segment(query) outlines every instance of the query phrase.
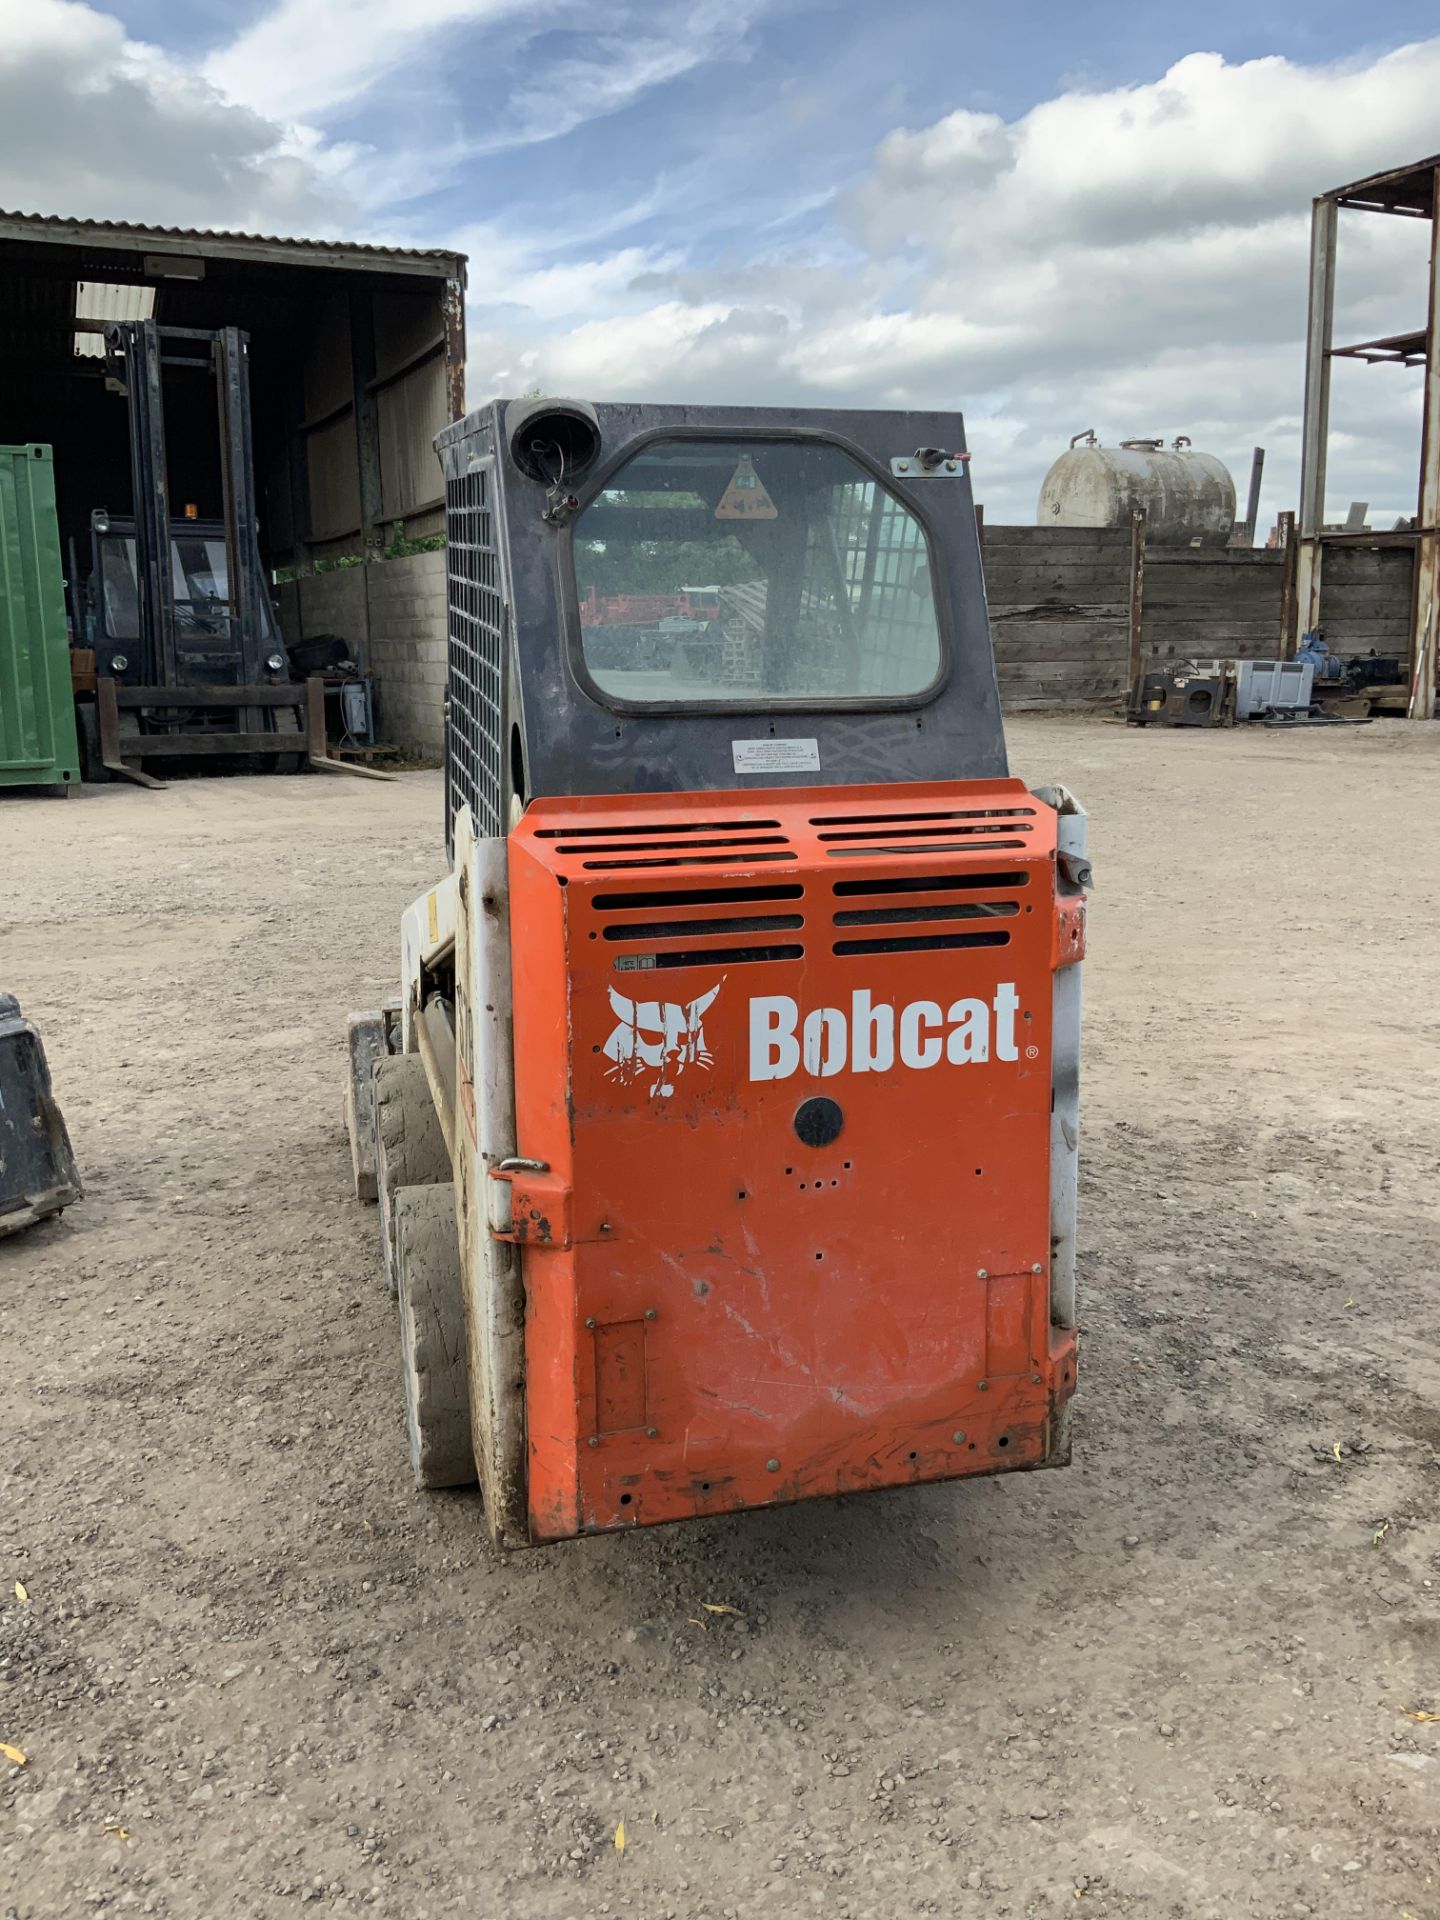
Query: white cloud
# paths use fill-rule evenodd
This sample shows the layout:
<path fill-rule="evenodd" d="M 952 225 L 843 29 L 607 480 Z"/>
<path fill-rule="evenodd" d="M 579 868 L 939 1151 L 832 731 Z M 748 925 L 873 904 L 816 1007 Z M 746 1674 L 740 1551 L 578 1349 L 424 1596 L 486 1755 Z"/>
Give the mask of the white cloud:
<path fill-rule="evenodd" d="M 774 254 L 696 272 L 596 275 L 594 296 L 622 309 L 557 328 L 537 311 L 527 342 L 535 377 L 546 386 L 621 398 L 963 407 L 970 417 L 978 484 L 994 517 L 1031 518 L 1040 475 L 1074 430 L 1094 424 L 1105 438 L 1184 430 L 1228 460 L 1243 483 L 1252 443 L 1268 445 L 1267 507 L 1295 504 L 1310 201 L 1314 193 L 1434 148 L 1440 39 L 1363 61 L 1308 68 L 1277 57 L 1232 65 L 1213 53 L 1190 54 L 1153 83 L 1101 91 L 1071 90 L 1012 121 L 966 109 L 883 140 L 865 177 L 839 206 L 837 239 L 852 261 Z M 1412 508 L 1416 451 L 1415 378 L 1376 367 L 1364 392 L 1338 380 L 1332 498 L 1360 491 L 1386 512 Z M 1424 230 L 1418 222 L 1349 216 L 1344 224 L 1339 337 L 1371 337 L 1423 318 Z M 472 365 L 471 392 L 487 388 L 484 353 Z"/>
<path fill-rule="evenodd" d="M 647 0 L 410 0 L 401 17 L 390 0 L 275 0 L 249 25 L 205 61 L 205 75 L 228 97 L 278 120 L 304 126 L 320 122 L 406 75 L 442 109 L 457 52 L 469 39 L 495 32 L 523 47 L 544 35 L 549 43 L 530 83 L 504 85 L 501 65 L 455 111 L 474 126 L 459 152 L 472 157 L 556 139 L 590 121 L 610 115 L 708 61 L 741 56 L 750 25 L 769 0 L 672 0 L 662 10 Z"/>
<path fill-rule="evenodd" d="M 411 59 L 435 60 L 434 37 L 444 29 L 496 23 L 524 12 L 538 23 L 553 9 L 540 0 L 409 0 L 401 10 L 390 0 L 279 0 L 206 61 L 206 76 L 228 97 L 280 121 L 310 121 L 352 100 Z"/>
<path fill-rule="evenodd" d="M 1278 57 L 1238 64 L 1198 51 L 1147 84 L 1097 90 L 1079 82 L 1014 119 L 966 108 L 886 136 L 848 189 L 765 165 L 772 139 L 762 119 L 726 115 L 726 64 L 747 59 L 758 0 L 413 0 L 401 17 L 378 0 L 276 0 L 198 67 L 130 37 L 118 19 L 78 0 L 12 3 L 0 47 L 0 202 L 37 211 L 449 245 L 471 253 L 470 394 L 538 384 L 604 398 L 964 408 L 991 517 L 1029 519 L 1042 470 L 1075 430 L 1094 425 L 1105 438 L 1186 431 L 1243 475 L 1256 440 L 1268 446 L 1266 510 L 1295 503 L 1310 196 L 1434 148 L 1440 38 L 1380 56 L 1309 68 Z M 499 205 L 482 226 L 423 225 L 412 204 L 486 153 L 548 140 L 654 93 L 708 62 L 716 110 L 683 150 L 659 149 L 652 181 L 623 201 L 600 169 L 580 169 L 562 197 L 537 185 L 533 205 Z M 1390 368 L 1336 368 L 1331 510 L 1355 494 L 1385 513 L 1412 507 L 1417 434 L 1416 377 Z M 1392 333 L 1423 318 L 1424 223 L 1351 215 L 1343 223 L 1338 329 L 1343 339 Z M 482 99 L 451 78 L 460 47 L 468 74 L 495 51 L 529 77 Z M 783 154 L 797 115 L 776 111 L 774 153 Z M 738 251 L 717 255 L 722 220 Z"/>
<path fill-rule="evenodd" d="M 15 209 L 186 225 L 210 225 L 287 232 L 342 229 L 352 223 L 357 210 L 344 189 L 327 179 L 274 122 L 224 99 L 202 77 L 156 48 L 129 39 L 120 21 L 76 0 L 26 0 L 24 7 L 8 7 L 0 43 L 0 201 Z"/>
<path fill-rule="evenodd" d="M 615 113 L 647 93 L 677 79 L 704 63 L 741 56 L 752 19 L 762 10 L 766 0 L 673 0 L 663 9 L 642 7 L 615 17 L 606 31 L 587 33 L 575 54 L 546 68 L 540 85 L 517 90 L 499 115 L 496 130 L 479 143 L 479 150 L 511 147 L 556 138 L 588 122 Z"/>

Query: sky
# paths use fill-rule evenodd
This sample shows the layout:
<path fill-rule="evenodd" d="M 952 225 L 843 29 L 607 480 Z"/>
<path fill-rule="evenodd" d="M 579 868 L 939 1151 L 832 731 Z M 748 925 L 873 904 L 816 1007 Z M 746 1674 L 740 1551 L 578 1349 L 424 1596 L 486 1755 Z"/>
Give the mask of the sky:
<path fill-rule="evenodd" d="M 1229 464 L 1243 495 L 1253 445 L 1268 453 L 1261 522 L 1296 504 L 1310 200 L 1318 191 L 1440 151 L 1440 32 L 1433 1 L 1396 0 L 1369 13 L 1331 1 L 1215 0 L 1204 10 L 1074 0 L 427 0 L 130 0 L 0 0 L 0 205 L 24 211 L 453 248 L 469 254 L 469 401 L 536 388 L 598 399 L 961 409 L 977 492 L 991 521 L 1033 521 L 1040 478 L 1073 434 L 1092 427 L 1103 441 L 1182 434 Z M 1335 369 L 1329 512 L 1366 499 L 1376 526 L 1415 510 L 1419 374 L 1342 362 Z M 1347 213 L 1342 220 L 1337 338 L 1370 338 L 1424 324 L 1425 223 Z"/>

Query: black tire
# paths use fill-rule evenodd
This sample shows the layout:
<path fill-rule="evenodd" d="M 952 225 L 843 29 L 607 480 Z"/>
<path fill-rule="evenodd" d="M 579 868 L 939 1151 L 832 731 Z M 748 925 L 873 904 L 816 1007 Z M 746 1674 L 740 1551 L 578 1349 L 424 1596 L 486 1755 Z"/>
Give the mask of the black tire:
<path fill-rule="evenodd" d="M 452 1180 L 452 1170 L 424 1067 L 417 1053 L 383 1057 L 376 1062 L 374 1083 L 376 1148 L 375 1161 L 379 1226 L 386 1284 L 393 1297 L 398 1289 L 395 1256 L 394 1197 L 403 1188 L 430 1186 Z"/>
<path fill-rule="evenodd" d="M 94 700 L 77 701 L 75 708 L 82 780 L 91 784 L 109 783 L 114 777 L 101 761 L 99 733 L 98 711 Z"/>
<path fill-rule="evenodd" d="M 347 1024 L 346 1043 L 347 1070 L 343 1106 L 343 1114 L 351 1155 L 353 1189 L 356 1200 L 372 1204 L 378 1201 L 374 1096 L 375 1068 L 385 1052 L 383 1015 L 378 1012 L 352 1015 Z"/>
<path fill-rule="evenodd" d="M 393 1199 L 403 1375 L 410 1456 L 417 1487 L 431 1489 L 471 1485 L 477 1478 L 471 1442 L 465 1321 L 453 1186 L 448 1183 L 398 1189 Z"/>
<path fill-rule="evenodd" d="M 271 709 L 273 729 L 279 735 L 299 735 L 304 731 L 299 713 L 295 708 L 282 706 Z M 307 771 L 307 755 L 303 752 L 276 754 L 269 764 L 273 771 L 282 774 L 293 775 Z"/>

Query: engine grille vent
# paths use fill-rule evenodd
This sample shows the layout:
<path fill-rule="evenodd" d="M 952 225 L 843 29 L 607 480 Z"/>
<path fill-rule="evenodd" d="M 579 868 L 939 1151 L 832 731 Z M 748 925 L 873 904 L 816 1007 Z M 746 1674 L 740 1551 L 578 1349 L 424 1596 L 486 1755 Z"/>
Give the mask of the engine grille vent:
<path fill-rule="evenodd" d="M 1013 901 L 940 903 L 918 906 L 893 906 L 841 911 L 834 914 L 834 924 L 838 927 L 1012 917 L 1019 913 L 1019 904 Z"/>
<path fill-rule="evenodd" d="M 598 912 L 654 909 L 658 907 L 713 905 L 795 900 L 804 897 L 804 886 L 793 882 L 693 889 L 677 889 L 654 892 L 595 895 L 592 904 Z"/>
<path fill-rule="evenodd" d="M 610 841 L 560 845 L 556 851 L 563 855 L 679 853 L 682 861 L 664 864 L 687 864 L 692 851 L 725 848 L 733 851 L 724 857 L 733 864 L 737 856 L 749 858 L 749 849 L 783 847 L 788 844 L 783 834 L 695 838 L 687 841 L 655 840 L 628 843 Z M 795 857 L 771 853 L 760 857 L 772 858 Z M 597 863 L 587 858 L 584 863 L 588 867 Z M 611 866 L 627 862 L 606 862 Z M 636 864 L 655 864 L 649 861 Z"/>
<path fill-rule="evenodd" d="M 737 936 L 795 933 L 804 928 L 803 886 L 797 883 L 759 884 L 689 888 L 652 892 L 596 894 L 591 905 L 607 918 L 597 931 L 606 944 L 647 949 L 619 954 L 612 964 L 618 972 L 704 965 L 732 965 L 801 958 L 805 949 L 797 942 L 746 943 L 742 945 L 656 946 L 663 942 L 736 940 Z"/>
<path fill-rule="evenodd" d="M 674 835 L 691 835 L 710 832 L 743 833 L 759 830 L 779 830 L 780 822 L 773 820 L 739 820 L 721 824 L 701 821 L 633 824 L 625 823 L 597 826 L 574 825 L 563 828 L 541 828 L 536 830 L 536 839 L 570 841 L 585 838 L 615 839 L 624 836 L 641 836 L 651 839 Z"/>
<path fill-rule="evenodd" d="M 793 851 L 752 851 L 748 846 L 717 853 L 659 854 L 638 858 L 585 859 L 582 863 L 584 869 L 592 871 L 614 871 L 662 868 L 748 865 L 759 862 L 789 861 L 797 858 Z M 596 851 L 592 849 L 560 848 L 560 852 Z"/>
<path fill-rule="evenodd" d="M 922 823 L 998 819 L 1006 820 L 1033 819 L 1036 810 L 1026 807 L 1018 807 L 879 814 L 849 814 L 812 817 L 810 823 L 818 828 L 879 826 L 888 834 L 899 827 L 918 822 Z M 822 839 L 860 836 L 821 834 Z"/>
<path fill-rule="evenodd" d="M 832 951 L 837 955 L 855 955 L 888 954 L 946 949 L 994 947 L 1008 945 L 1010 938 L 1009 931 L 979 931 L 963 933 L 933 933 L 908 937 L 884 937 L 835 941 Z"/>
<path fill-rule="evenodd" d="M 803 916 L 799 914 L 777 914 L 666 921 L 644 921 L 613 924 L 604 927 L 602 937 L 608 942 L 627 942 L 713 935 L 730 936 L 738 933 L 791 931 L 804 926 Z"/>
<path fill-rule="evenodd" d="M 1031 834 L 1035 809 L 1027 807 L 933 810 L 888 814 L 844 814 L 813 817 L 810 824 L 817 829 L 817 837 L 830 857 L 988 852 L 992 850 L 1024 851 L 1028 843 L 1023 836 Z"/>
<path fill-rule="evenodd" d="M 895 927 L 894 932 L 837 939 L 832 948 L 838 956 L 1003 946 L 1010 942 L 1010 930 L 993 926 L 955 930 L 952 923 L 1009 920 L 1020 916 L 1023 904 L 1015 898 L 953 898 L 958 891 L 971 895 L 1022 889 L 1029 881 L 1023 870 L 833 882 L 832 891 L 840 899 L 866 898 L 868 905 L 837 906 L 831 918 L 836 929 Z M 915 898 L 922 892 L 941 896 L 925 900 Z M 926 932 L 899 932 L 912 927 L 927 927 Z"/>
<path fill-rule="evenodd" d="M 1026 887 L 1030 876 L 1022 869 L 992 872 L 971 872 L 930 876 L 925 875 L 847 880 L 832 882 L 832 892 L 838 897 L 848 897 L 925 892 L 984 891 Z"/>
<path fill-rule="evenodd" d="M 805 954 L 803 945 L 795 943 L 766 946 L 724 947 L 706 947 L 687 950 L 659 950 L 616 957 L 614 969 L 621 972 L 700 966 L 731 965 L 799 959 Z"/>
<path fill-rule="evenodd" d="M 631 869 L 751 865 L 760 862 L 792 861 L 798 858 L 789 836 L 776 819 L 701 818 L 675 822 L 629 822 L 537 830 L 536 837 L 552 840 L 556 855 L 579 860 L 583 871 L 623 871 Z"/>

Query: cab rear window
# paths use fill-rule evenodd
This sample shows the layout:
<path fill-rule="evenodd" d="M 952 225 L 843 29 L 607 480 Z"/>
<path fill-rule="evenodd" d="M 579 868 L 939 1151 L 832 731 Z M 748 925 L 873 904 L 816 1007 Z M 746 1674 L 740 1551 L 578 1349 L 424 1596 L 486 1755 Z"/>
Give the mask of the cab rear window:
<path fill-rule="evenodd" d="M 597 691 L 618 703 L 664 706 L 875 701 L 921 695 L 938 679 L 943 658 L 926 533 L 918 520 L 843 449 L 804 440 L 673 440 L 652 441 L 626 463 L 574 523 L 573 550 L 583 664 Z"/>

